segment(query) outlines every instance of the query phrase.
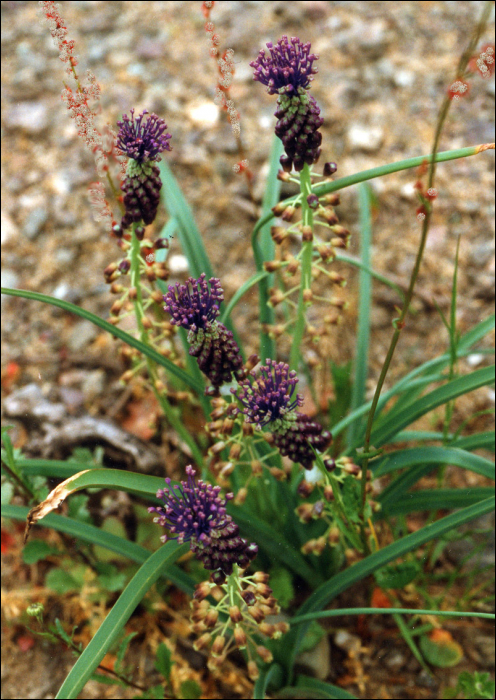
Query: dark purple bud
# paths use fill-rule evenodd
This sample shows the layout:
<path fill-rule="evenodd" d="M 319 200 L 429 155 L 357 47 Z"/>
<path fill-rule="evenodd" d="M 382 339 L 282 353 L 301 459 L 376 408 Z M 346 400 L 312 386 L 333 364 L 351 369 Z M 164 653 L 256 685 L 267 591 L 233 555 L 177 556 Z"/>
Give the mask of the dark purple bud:
<path fill-rule="evenodd" d="M 156 250 L 169 248 L 169 239 L 165 238 L 161 238 L 156 240 L 154 245 Z"/>
<path fill-rule="evenodd" d="M 169 529 L 170 534 L 161 538 L 163 542 L 175 538 L 179 543 L 190 542 L 190 549 L 208 570 L 220 570 L 226 576 L 231 574 L 235 563 L 244 569 L 256 555 L 257 547 L 254 543 L 249 544 L 247 540 L 239 536 L 239 528 L 226 511 L 226 501 L 233 498 L 233 493 L 227 494 L 224 500 L 219 495 L 220 487 L 209 484 L 201 480 L 195 481 L 195 469 L 186 466 L 187 481 L 182 481 L 180 485 L 171 486 L 171 479 L 166 479 L 167 486 L 157 492 L 157 498 L 164 500 L 164 506 L 150 507 L 148 510 L 157 514 L 154 521 Z"/>
<path fill-rule="evenodd" d="M 317 209 L 319 205 L 319 199 L 316 194 L 311 194 L 307 196 L 307 202 L 308 206 L 312 209 Z"/>
<path fill-rule="evenodd" d="M 130 271 L 131 264 L 130 260 L 126 259 L 124 260 L 123 260 L 119 263 L 118 268 L 119 269 L 121 273 L 125 274 Z"/>
<path fill-rule="evenodd" d="M 322 141 L 322 136 L 319 129 L 323 122 L 318 105 L 312 95 L 304 93 L 291 96 L 283 94 L 278 98 L 278 105 L 275 115 L 277 119 L 275 133 L 283 142 L 286 156 L 281 156 L 280 163 L 288 173 L 292 163 L 296 171 L 301 171 L 306 163 L 311 165 L 317 162 L 321 152 L 320 146 Z"/>
<path fill-rule="evenodd" d="M 274 442 L 283 456 L 288 456 L 293 462 L 300 463 L 306 469 L 311 469 L 315 457 L 312 447 L 317 451 L 322 451 L 330 444 L 332 437 L 330 431 L 323 431 L 321 425 L 317 422 L 309 418 L 306 414 L 296 413 L 296 420 L 285 430 L 278 430 L 273 432 Z"/>
<path fill-rule="evenodd" d="M 324 177 L 329 177 L 331 176 L 337 171 L 338 167 L 336 163 L 334 162 L 327 162 L 324 164 L 323 173 Z"/>
<path fill-rule="evenodd" d="M 135 229 L 135 234 L 138 240 L 141 241 L 144 239 L 145 229 L 143 226 L 137 226 Z"/>

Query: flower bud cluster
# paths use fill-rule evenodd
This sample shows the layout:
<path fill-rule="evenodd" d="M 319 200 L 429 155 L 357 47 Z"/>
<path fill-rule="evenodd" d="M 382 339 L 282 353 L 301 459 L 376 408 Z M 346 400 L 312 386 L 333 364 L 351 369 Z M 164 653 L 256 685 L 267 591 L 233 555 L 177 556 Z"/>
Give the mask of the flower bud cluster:
<path fill-rule="evenodd" d="M 121 228 L 125 230 L 133 224 L 142 222 L 147 225 L 153 222 L 156 216 L 159 202 L 161 185 L 160 172 L 155 162 L 160 160 L 160 153 L 171 148 L 168 141 L 172 136 L 166 132 L 167 125 L 163 119 L 154 114 L 150 114 L 144 122 L 144 117 L 149 113 L 145 109 L 136 119 L 134 115 L 134 109 L 131 109 L 131 118 L 124 114 L 122 121 L 118 122 L 119 130 L 116 143 L 117 149 L 129 158 L 126 174 L 121 184 L 121 189 L 124 193 L 124 199 L 125 213 L 121 222 Z"/>
<path fill-rule="evenodd" d="M 269 616 L 281 612 L 268 584 L 269 575 L 259 571 L 251 575 L 243 575 L 236 566 L 232 575 L 227 578 L 219 572 L 214 572 L 208 580 L 197 585 L 192 604 L 192 631 L 201 635 L 193 645 L 196 650 L 210 648 L 210 657 L 207 665 L 212 670 L 221 668 L 228 653 L 235 649 L 246 650 L 248 657 L 248 671 L 251 679 L 255 681 L 258 676 L 258 666 L 254 659 L 255 655 L 266 664 L 272 662 L 272 654 L 266 647 L 258 643 L 257 638 L 261 635 L 275 640 L 288 631 L 289 625 L 284 622 L 270 623 L 265 620 Z M 210 596 L 216 600 L 214 605 L 206 598 Z"/>
<path fill-rule="evenodd" d="M 314 458 L 314 450 L 321 451 L 329 445 L 331 440 L 331 433 L 323 430 L 319 423 L 294 409 L 303 405 L 303 396 L 294 393 L 298 379 L 295 372 L 290 370 L 286 363 L 277 363 L 268 358 L 267 365 L 260 367 L 259 372 L 251 371 L 248 378 L 239 382 L 238 389 L 230 389 L 242 406 L 238 411 L 244 415 L 246 422 L 253 424 L 260 430 L 266 426 L 270 428 L 273 442 L 283 456 L 288 456 L 293 462 L 300 463 L 305 469 L 311 469 Z"/>
<path fill-rule="evenodd" d="M 224 383 L 232 381 L 232 376 L 240 377 L 244 374 L 242 368 L 243 363 L 239 348 L 233 337 L 232 332 L 216 320 L 220 312 L 219 306 L 224 297 L 219 278 L 211 278 L 207 284 L 206 277 L 203 272 L 198 279 L 189 278 L 184 285 L 178 284 L 169 286 L 169 291 L 163 298 L 165 302 L 164 308 L 171 316 L 171 325 L 180 326 L 188 330 L 188 339 L 190 346 L 189 354 L 197 358 L 199 368 L 210 380 L 214 388 L 218 388 Z"/>
<path fill-rule="evenodd" d="M 318 105 L 313 97 L 308 92 L 310 82 L 318 69 L 312 64 L 319 58 L 314 54 L 310 54 L 310 44 L 301 42 L 297 37 L 293 37 L 289 41 L 287 36 L 283 36 L 274 47 L 271 41 L 267 45 L 269 56 L 265 56 L 265 50 L 261 50 L 256 60 L 250 63 L 254 70 L 254 79 L 267 86 L 268 94 L 278 94 L 278 105 L 275 114 L 277 121 L 275 132 L 284 144 L 285 154 L 279 159 L 285 172 L 291 172 L 293 165 L 296 171 L 301 171 L 306 163 L 310 165 L 317 162 L 321 152 L 320 148 L 322 137 L 319 129 L 323 122 Z"/>
<path fill-rule="evenodd" d="M 182 481 L 180 485 L 171 486 L 171 479 L 166 479 L 167 486 L 157 492 L 157 497 L 165 502 L 163 506 L 151 506 L 148 511 L 158 514 L 153 521 L 169 529 L 169 535 L 163 535 L 161 539 L 165 542 L 171 539 L 177 539 L 179 543 L 189 542 L 191 550 L 207 570 L 219 570 L 225 575 L 231 574 L 235 564 L 245 569 L 258 552 L 258 545 L 251 543 L 239 535 L 239 527 L 226 512 L 226 503 L 233 498 L 233 494 L 229 492 L 223 500 L 219 494 L 221 486 L 213 486 L 201 480 L 196 482 L 194 468 L 186 467 L 187 481 Z"/>
<path fill-rule="evenodd" d="M 349 514 L 348 510 L 352 510 L 350 514 L 352 520 L 361 497 L 361 490 L 362 470 L 351 457 L 343 456 L 335 460 L 329 457 L 323 457 L 324 466 L 327 472 L 315 483 L 310 483 L 304 480 L 299 484 L 298 493 L 302 498 L 306 499 L 313 493 L 316 485 L 320 492 L 316 500 L 303 502 L 294 510 L 301 523 L 307 524 L 315 520 L 323 520 L 329 525 L 319 537 L 308 540 L 301 548 L 302 553 L 320 555 L 324 550 L 327 544 L 333 547 L 338 545 L 342 539 L 340 531 L 335 524 L 336 517 L 342 519 L 343 514 L 337 507 L 335 502 L 344 503 L 346 518 Z M 366 511 L 366 520 L 381 506 L 375 502 L 367 498 Z M 366 493 L 370 494 L 374 490 L 371 482 L 372 474 L 368 469 L 366 476 Z M 339 489 L 340 493 L 336 495 L 335 489 Z M 332 480 L 327 473 L 332 474 Z"/>

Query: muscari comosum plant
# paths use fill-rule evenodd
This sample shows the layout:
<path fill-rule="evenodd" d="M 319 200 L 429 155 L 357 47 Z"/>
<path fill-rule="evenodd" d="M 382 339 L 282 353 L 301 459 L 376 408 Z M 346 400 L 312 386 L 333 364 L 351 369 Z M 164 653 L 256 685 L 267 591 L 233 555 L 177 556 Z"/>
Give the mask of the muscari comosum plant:
<path fill-rule="evenodd" d="M 260 300 L 260 355 L 246 356 L 230 317 L 234 304 L 223 310 L 224 293 L 220 279 L 212 275 L 208 258 L 189 211 L 169 170 L 158 160 L 172 148 L 164 119 L 145 110 L 122 117 L 107 149 L 95 126 L 89 100 L 99 96 L 94 80 L 85 88 L 77 77 L 73 45 L 54 2 L 42 2 L 42 11 L 77 89 L 65 88 L 65 99 L 87 146 L 95 153 L 99 174 L 108 180 L 121 214 L 114 216 L 102 183 L 92 189 L 92 203 L 119 245 L 120 258 L 106 267 L 105 277 L 115 297 L 108 322 L 83 312 L 96 324 L 123 340 L 124 383 L 139 381 L 153 390 L 167 421 L 177 432 L 196 466 L 185 466 L 186 479 L 159 487 L 157 477 L 99 468 L 74 472 L 29 512 L 27 531 L 77 489 L 92 487 L 121 488 L 159 500 L 150 509 L 156 523 L 166 529 L 163 548 L 145 555 L 140 567 L 69 675 L 57 697 L 75 697 L 121 631 L 129 615 L 160 575 L 192 594 L 192 630 L 198 635 L 194 648 L 210 651 L 209 668 L 219 669 L 232 648 L 246 653 L 249 677 L 257 681 L 256 693 L 264 693 L 270 676 L 280 686 L 293 680 L 294 662 L 310 620 L 325 616 L 324 607 L 343 590 L 463 523 L 495 507 L 485 491 L 461 504 L 465 507 L 393 543 L 383 544 L 381 518 L 409 511 L 407 491 L 426 472 L 424 446 L 384 453 L 382 449 L 422 414 L 490 381 L 488 367 L 460 377 L 452 373 L 442 387 L 420 396 L 418 376 L 426 388 L 454 358 L 450 352 L 431 363 L 409 374 L 382 397 L 381 390 L 410 304 L 427 237 L 435 193 L 435 162 L 479 154 L 487 145 L 438 154 L 439 137 L 449 106 L 462 89 L 450 88 L 441 108 L 432 154 L 335 181 L 337 164 L 326 161 L 321 176 L 314 171 L 321 154 L 323 117 L 309 87 L 317 71 L 310 44 L 284 36 L 253 60 L 254 78 L 277 98 L 275 135 L 283 145 L 278 180 L 294 184 L 300 192 L 263 213 L 251 236 L 257 272 L 235 299 L 258 284 Z M 421 245 L 373 401 L 364 400 L 364 375 L 357 370 L 358 389 L 350 414 L 334 426 L 303 412 L 304 397 L 295 391 L 303 370 L 307 374 L 306 346 L 332 334 L 333 327 L 343 321 L 344 297 L 329 291 L 320 295 L 314 291 L 316 280 L 340 290 L 345 278 L 331 267 L 335 260 L 345 261 L 351 232 L 340 224 L 335 211 L 341 187 L 417 165 L 427 169 L 427 185 L 418 184 Z M 281 611 L 266 573 L 276 565 L 312 592 L 293 617 L 270 618 Z M 428 465 L 450 461 L 488 476 L 492 473 L 490 463 L 445 439 L 438 457 L 431 450 Z M 170 274 L 166 260 L 173 229 L 178 231 L 194 274 L 183 283 L 165 285 Z M 200 439 L 190 432 L 171 399 L 179 397 L 205 414 L 205 430 Z M 209 574 L 208 580 L 196 581 L 173 564 L 188 548 Z M 397 463 L 416 470 L 414 478 L 397 477 L 381 494 L 373 495 L 371 476 L 395 472 Z M 474 53 L 488 15 L 487 7 L 457 68 L 456 80 L 463 85 L 469 59 Z M 462 356 L 490 329 L 491 322 L 483 322 L 457 341 L 455 356 Z M 173 223 L 154 241 L 147 229 L 155 220 L 162 195 Z M 19 460 L 7 449 L 8 467 L 14 481 L 29 479 L 29 460 Z M 10 294 L 44 301 L 83 315 L 73 304 L 20 290 L 5 290 Z M 121 331 L 118 323 L 129 313 L 136 317 L 136 336 Z M 310 318 L 309 311 L 317 304 L 327 305 L 318 328 Z M 397 393 L 410 399 L 385 414 L 386 401 Z M 261 230 L 274 216 L 281 218 L 261 244 Z M 350 427 L 348 442 L 333 448 L 331 432 L 337 437 Z M 120 194 L 112 179 L 112 158 L 120 165 Z M 481 65 L 492 72 L 494 54 L 486 47 Z M 362 261 L 362 284 L 370 285 L 371 267 Z M 455 494 L 443 489 L 444 503 L 455 502 Z M 221 56 L 213 56 L 232 67 L 232 54 Z M 416 506 L 420 511 L 429 500 L 419 498 Z M 362 345 L 357 362 L 367 358 Z M 61 527 L 51 515 L 50 526 Z M 203 3 L 209 12 L 214 3 Z"/>

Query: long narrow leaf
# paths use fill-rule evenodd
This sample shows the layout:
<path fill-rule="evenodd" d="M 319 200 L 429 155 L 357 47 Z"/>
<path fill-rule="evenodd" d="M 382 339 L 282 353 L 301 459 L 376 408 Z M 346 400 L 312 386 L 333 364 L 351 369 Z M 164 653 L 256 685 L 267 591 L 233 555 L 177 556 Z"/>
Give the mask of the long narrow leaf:
<path fill-rule="evenodd" d="M 147 592 L 157 580 L 175 561 L 187 551 L 188 545 L 180 545 L 175 541 L 169 541 L 147 559 L 129 583 L 68 675 L 56 696 L 65 700 L 77 697 L 105 655 L 117 640 L 130 617 Z"/>
<path fill-rule="evenodd" d="M 372 194 L 369 185 L 363 183 L 359 188 L 360 232 L 360 255 L 364 268 L 360 269 L 359 276 L 359 292 L 356 351 L 354 362 L 354 380 L 352 386 L 352 392 L 350 408 L 353 412 L 365 402 L 366 381 L 368 370 L 368 354 L 370 331 L 370 314 L 372 290 L 372 282 L 371 275 L 364 269 L 370 266 L 372 232 L 371 205 Z M 359 427 L 358 423 L 352 423 L 348 428 L 347 442 L 348 446 L 353 445 Z"/>
<path fill-rule="evenodd" d="M 151 347 L 143 343 L 124 331 L 92 313 L 69 302 L 51 297 L 40 293 L 16 289 L 8 289 L 1 287 L 1 294 L 29 299 L 38 301 L 58 307 L 84 318 L 123 341 L 130 346 L 135 348 L 177 377 L 196 392 L 200 393 L 202 389 L 193 378 Z"/>
<path fill-rule="evenodd" d="M 160 173 L 163 184 L 161 195 L 165 206 L 170 215 L 178 222 L 178 236 L 184 253 L 188 260 L 190 271 L 193 277 L 199 277 L 202 272 L 209 278 L 215 276 L 199 230 L 196 224 L 191 208 L 186 200 L 178 183 L 167 163 L 163 159 L 159 165 Z"/>
<path fill-rule="evenodd" d="M 404 537 L 373 554 L 342 572 L 338 574 L 315 590 L 298 611 L 299 616 L 322 609 L 342 592 L 380 568 L 411 551 L 415 550 L 424 544 L 441 536 L 465 523 L 494 510 L 495 501 L 494 497 L 458 511 L 425 526 L 419 530 Z M 308 628 L 308 623 L 303 623 L 295 633 L 291 631 L 281 642 L 287 652 L 287 668 L 290 674 L 292 669 L 302 641 Z"/>
<path fill-rule="evenodd" d="M 450 446 L 466 450 L 487 449 L 494 452 L 495 440 L 495 430 L 466 436 L 457 439 L 452 442 Z"/>
<path fill-rule="evenodd" d="M 356 700 L 356 696 L 351 694 L 339 687 L 313 677 L 307 676 L 302 674 L 298 676 L 296 684 L 297 693 L 292 697 L 299 698 L 329 698 L 341 700 Z"/>
<path fill-rule="evenodd" d="M 389 416 L 385 424 L 372 432 L 371 442 L 376 448 L 384 444 L 401 430 L 422 416 L 450 400 L 486 385 L 491 384 L 494 380 L 494 367 L 484 367 L 468 375 L 458 377 L 445 385 L 434 390 L 395 415 Z"/>
<path fill-rule="evenodd" d="M 139 564 L 143 564 L 151 554 L 149 550 L 139 545 L 89 524 L 80 522 L 70 518 L 51 513 L 44 520 L 44 526 L 69 535 L 89 544 L 101 546 L 115 553 Z M 195 580 L 173 564 L 167 570 L 166 578 L 187 594 L 192 595 L 195 589 Z M 1 511 L 2 517 L 25 521 L 29 511 L 26 506 L 3 505 Z"/>
<path fill-rule="evenodd" d="M 396 614 L 429 615 L 435 615 L 449 617 L 472 617 L 486 619 L 495 619 L 496 615 L 492 613 L 474 612 L 467 612 L 440 610 L 419 609 L 409 608 L 381 608 L 356 607 L 352 608 L 341 608 L 333 610 L 323 610 L 316 612 L 296 616 L 291 619 L 291 626 L 314 620 L 351 615 L 378 614 Z"/>
<path fill-rule="evenodd" d="M 489 460 L 456 447 L 428 446 L 401 450 L 388 454 L 381 463 L 374 468 L 374 476 L 378 477 L 399 469 L 425 463 L 455 465 L 493 479 L 495 478 L 495 466 Z"/>
<path fill-rule="evenodd" d="M 430 490 L 424 489 L 419 491 L 406 493 L 400 500 L 394 498 L 386 504 L 382 504 L 382 509 L 381 513 L 391 516 L 426 510 L 448 510 L 466 507 L 472 505 L 490 497 L 494 492 L 494 488 L 488 487 L 473 487 L 465 489 L 438 489 Z"/>

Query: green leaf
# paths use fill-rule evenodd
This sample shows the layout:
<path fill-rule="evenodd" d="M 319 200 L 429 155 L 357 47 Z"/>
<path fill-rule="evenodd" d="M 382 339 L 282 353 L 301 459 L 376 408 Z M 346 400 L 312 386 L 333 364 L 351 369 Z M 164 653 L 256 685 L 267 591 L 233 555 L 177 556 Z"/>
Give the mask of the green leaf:
<path fill-rule="evenodd" d="M 489 699 L 494 697 L 495 691 L 495 683 L 491 678 L 489 673 L 482 673 L 475 671 L 473 674 L 467 671 L 462 671 L 458 677 L 457 685 L 455 690 L 450 690 L 446 692 L 446 697 L 452 698 L 458 696 L 461 691 L 462 697 L 468 700 L 479 699 Z"/>
<path fill-rule="evenodd" d="M 326 634 L 325 630 L 322 627 L 315 619 L 310 624 L 306 632 L 301 644 L 300 651 L 301 653 L 305 652 L 310 651 L 316 647 L 320 641 Z"/>
<path fill-rule="evenodd" d="M 5 481 L 5 482 L 1 484 L 1 505 L 6 504 L 5 505 L 9 504 L 13 496 L 14 492 L 14 488 L 13 483 L 9 481 Z"/>
<path fill-rule="evenodd" d="M 399 564 L 386 566 L 374 572 L 375 579 L 378 586 L 383 589 L 401 589 L 414 580 L 419 572 L 420 567 L 417 561 L 407 561 Z"/>
<path fill-rule="evenodd" d="M 458 447 L 425 446 L 405 449 L 391 452 L 373 466 L 374 478 L 379 477 L 396 470 L 426 464 L 447 464 L 467 469 L 491 479 L 495 478 L 495 466 L 491 461 Z"/>
<path fill-rule="evenodd" d="M 198 700 L 202 695 L 202 690 L 198 683 L 193 680 L 189 679 L 182 682 L 180 688 L 180 698 L 183 698 L 185 700 Z"/>
<path fill-rule="evenodd" d="M 356 700 L 356 696 L 351 694 L 339 687 L 324 681 L 319 680 L 315 678 L 304 675 L 299 675 L 296 684 L 296 688 L 306 691 L 308 690 L 321 693 L 320 696 L 310 694 L 305 697 L 316 698 L 316 697 L 331 698 L 346 700 Z"/>
<path fill-rule="evenodd" d="M 426 660 L 431 664 L 438 667 L 443 668 L 451 667 L 457 665 L 463 657 L 463 649 L 456 641 L 452 639 L 450 634 L 441 630 L 435 630 L 429 635 L 425 635 L 420 638 L 419 643 L 420 648 Z"/>
<path fill-rule="evenodd" d="M 405 493 L 402 497 L 389 500 L 385 503 L 381 503 L 382 508 L 378 515 L 380 519 L 386 515 L 391 516 L 427 510 L 448 510 L 465 507 L 479 502 L 491 496 L 494 492 L 494 488 L 490 487 L 472 487 L 466 488 L 423 490 Z"/>
<path fill-rule="evenodd" d="M 69 573 L 58 568 L 54 568 L 48 572 L 45 581 L 46 586 L 61 595 L 71 591 L 79 590 L 81 584 Z"/>
<path fill-rule="evenodd" d="M 159 644 L 157 649 L 155 661 L 155 668 L 166 680 L 168 684 L 170 681 L 171 668 L 174 663 L 171 657 L 171 651 L 163 642 Z"/>
<path fill-rule="evenodd" d="M 277 600 L 279 604 L 283 609 L 289 607 L 295 596 L 295 590 L 293 584 L 292 577 L 289 571 L 282 567 L 272 567 L 269 572 L 270 578 L 270 585 L 273 591 L 273 595 Z"/>
<path fill-rule="evenodd" d="M 30 540 L 24 547 L 22 553 L 22 559 L 25 564 L 33 564 L 46 558 L 47 556 L 55 554 L 61 554 L 58 550 L 42 540 Z"/>
<path fill-rule="evenodd" d="M 137 606 L 151 587 L 170 564 L 187 551 L 187 545 L 178 546 L 177 542 L 169 541 L 147 559 L 129 583 L 66 678 L 56 697 L 69 700 L 78 696 L 102 659 L 118 638 L 125 625 Z"/>
<path fill-rule="evenodd" d="M 103 532 L 109 533 L 115 536 L 123 539 L 127 539 L 127 533 L 122 520 L 115 516 L 112 516 L 105 519 L 101 525 L 100 530 Z M 98 545 L 94 546 L 94 553 L 98 560 L 105 562 L 107 562 L 126 559 L 118 554 L 111 552 L 107 549 Z"/>

